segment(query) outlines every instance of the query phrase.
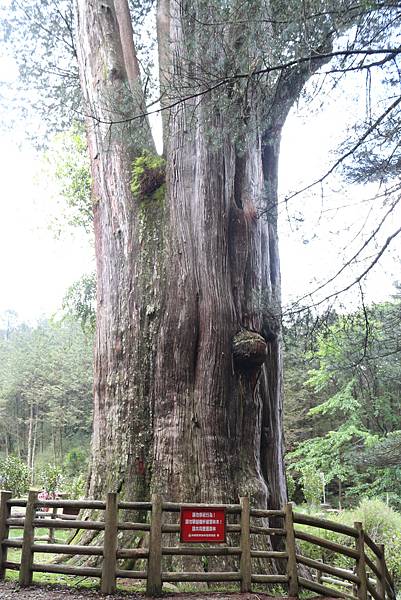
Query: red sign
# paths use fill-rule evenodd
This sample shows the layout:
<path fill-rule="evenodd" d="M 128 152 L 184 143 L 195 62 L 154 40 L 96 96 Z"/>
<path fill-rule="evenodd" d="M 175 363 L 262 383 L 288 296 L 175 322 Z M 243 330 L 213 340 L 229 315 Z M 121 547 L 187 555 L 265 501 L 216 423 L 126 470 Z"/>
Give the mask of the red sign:
<path fill-rule="evenodd" d="M 180 532 L 180 538 L 181 542 L 207 542 L 222 543 L 226 541 L 226 536 L 225 525 L 226 521 L 225 514 L 225 509 L 202 508 L 194 506 L 195 507 L 181 507 Z"/>

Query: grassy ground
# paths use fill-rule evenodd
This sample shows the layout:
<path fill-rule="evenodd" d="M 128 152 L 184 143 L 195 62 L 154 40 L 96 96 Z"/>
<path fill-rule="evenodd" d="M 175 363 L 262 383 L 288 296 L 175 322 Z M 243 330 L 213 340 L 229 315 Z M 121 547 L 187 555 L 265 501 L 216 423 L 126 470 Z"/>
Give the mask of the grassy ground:
<path fill-rule="evenodd" d="M 95 578 L 89 578 L 51 573 L 33 573 L 33 582 L 40 584 L 56 584 L 77 587 L 95 588 L 99 587 L 99 579 Z M 35 553 L 34 558 L 35 563 L 49 564 L 53 562 L 58 555 L 50 553 Z M 9 548 L 7 555 L 8 561 L 19 563 L 21 558 L 21 550 Z M 42 528 L 35 529 L 35 540 L 42 543 L 48 538 L 49 530 Z M 65 544 L 71 531 L 58 529 L 56 532 L 56 542 Z M 19 571 L 8 570 L 6 574 L 6 580 L 11 581 L 18 581 Z M 22 538 L 23 533 L 23 529 L 14 529 L 10 531 L 10 538 Z M 36 538 L 43 538 L 43 540 L 39 540 Z"/>

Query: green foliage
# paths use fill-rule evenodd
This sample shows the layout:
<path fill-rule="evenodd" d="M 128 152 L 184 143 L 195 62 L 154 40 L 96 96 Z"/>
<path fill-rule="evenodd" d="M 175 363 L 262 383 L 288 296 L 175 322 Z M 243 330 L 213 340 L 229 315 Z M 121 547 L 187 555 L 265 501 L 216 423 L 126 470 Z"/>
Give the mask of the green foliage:
<path fill-rule="evenodd" d="M 79 436 L 82 444 L 89 438 L 91 430 L 92 396 L 92 340 L 84 335 L 79 325 L 70 319 L 65 319 L 61 322 L 43 321 L 36 326 L 18 325 L 0 337 L 0 434 L 1 446 L 25 459 L 30 458 L 33 464 L 35 456 L 41 448 L 51 448 L 52 456 L 48 457 L 47 462 L 59 462 L 72 440 Z"/>
<path fill-rule="evenodd" d="M 70 225 L 83 227 L 86 231 L 91 232 L 93 225 L 93 214 L 91 196 L 91 183 L 90 166 L 86 138 L 82 124 L 74 122 L 68 131 L 57 135 L 50 155 L 54 165 L 54 173 L 60 189 L 60 193 L 66 201 L 70 210 L 67 216 Z"/>
<path fill-rule="evenodd" d="M 329 482 L 336 478 L 345 481 L 355 475 L 355 470 L 349 459 L 348 453 L 356 445 L 367 441 L 370 437 L 368 433 L 358 429 L 354 425 L 345 423 L 335 430 L 329 431 L 325 436 L 321 437 L 312 438 L 301 443 L 296 450 L 288 455 L 291 470 L 297 470 L 302 472 L 306 469 L 324 473 L 326 481 Z"/>
<path fill-rule="evenodd" d="M 63 486 L 63 490 L 67 495 L 69 499 L 79 499 L 85 497 L 86 483 L 86 476 L 82 473 L 72 477 L 68 478 L 64 481 Z"/>
<path fill-rule="evenodd" d="M 334 415 L 339 413 L 346 416 L 352 420 L 357 417 L 360 406 L 360 402 L 354 397 L 353 392 L 355 382 L 352 378 L 351 381 L 347 382 L 343 388 L 342 388 L 336 393 L 325 401 L 315 407 L 311 408 L 309 412 L 310 416 L 319 415 Z M 312 376 L 305 384 L 313 384 Z"/>
<path fill-rule="evenodd" d="M 383 468 L 390 467 L 400 467 L 401 445 L 401 430 L 396 430 L 386 434 L 385 436 L 375 439 L 371 445 L 365 448 L 355 456 L 355 461 L 358 466 L 362 466 L 371 465 Z"/>
<path fill-rule="evenodd" d="M 0 460 L 0 485 L 1 489 L 12 491 L 13 496 L 19 497 L 26 493 L 29 487 L 30 481 L 30 473 L 28 468 L 24 462 L 19 457 L 10 455 L 3 459 Z"/>
<path fill-rule="evenodd" d="M 92 185 L 89 156 L 85 132 L 82 124 L 74 120 L 67 131 L 53 135 L 48 150 L 44 153 L 43 170 L 42 176 L 46 182 L 51 184 L 50 190 L 52 194 L 52 204 L 50 220 L 52 229 L 57 237 L 71 228 L 80 228 L 90 235 L 93 229 Z"/>
<path fill-rule="evenodd" d="M 307 374 L 316 362 L 313 356 L 316 345 L 315 322 L 310 313 L 308 311 L 294 319 L 290 322 L 284 324 L 284 337 L 284 425 L 286 437 L 286 445 L 288 451 L 294 450 L 300 442 L 313 436 L 313 419 L 309 413 L 310 409 L 318 403 L 317 395 L 311 387 L 305 385 Z"/>
<path fill-rule="evenodd" d="M 66 476 L 71 478 L 81 474 L 86 470 L 87 466 L 87 453 L 79 448 L 72 448 L 66 455 L 63 462 L 63 471 Z"/>
<path fill-rule="evenodd" d="M 287 490 L 288 499 L 293 501 L 296 488 L 295 480 L 289 472 L 287 472 L 286 476 Z"/>
<path fill-rule="evenodd" d="M 390 507 L 384 502 L 376 498 L 371 499 L 363 499 L 357 507 L 351 511 L 347 511 L 338 517 L 343 523 L 351 525 L 355 522 L 362 522 L 364 530 L 377 544 L 384 544 L 386 552 L 386 562 L 390 572 L 394 578 L 395 584 L 399 586 L 401 583 L 401 514 Z"/>
<path fill-rule="evenodd" d="M 63 462 L 63 472 L 64 476 L 63 483 L 63 492 L 65 492 L 70 499 L 78 499 L 84 497 L 85 494 L 87 477 L 86 475 L 88 459 L 88 454 L 80 448 L 72 448 L 66 455 Z"/>
<path fill-rule="evenodd" d="M 63 300 L 63 308 L 66 313 L 75 319 L 80 322 L 83 331 L 89 335 L 94 333 L 96 325 L 96 275 L 94 273 L 89 275 L 84 275 L 69 288 Z"/>
<path fill-rule="evenodd" d="M 400 529 L 401 534 L 401 515 L 390 507 L 380 499 L 375 498 L 373 499 L 363 499 L 360 503 L 357 508 L 350 512 L 352 520 L 362 522 L 365 530 L 374 541 L 378 543 L 383 543 L 384 538 L 391 537 L 393 531 Z"/>
<path fill-rule="evenodd" d="M 309 507 L 316 507 L 320 504 L 322 496 L 322 481 L 318 471 L 311 466 L 306 465 L 302 468 L 300 480 L 304 496 L 306 502 Z"/>
<path fill-rule="evenodd" d="M 286 330 L 286 344 L 289 349 L 286 356 L 285 382 L 286 392 L 286 409 L 293 417 L 285 422 L 291 445 L 287 458 L 291 472 L 297 476 L 307 467 L 323 473 L 328 486 L 329 497 L 338 492 L 344 495 L 346 503 L 353 504 L 362 496 L 388 498 L 393 506 L 401 506 L 401 461 L 398 450 L 401 415 L 397 408 L 401 391 L 401 364 L 397 357 L 399 350 L 398 338 L 401 333 L 400 302 L 396 299 L 391 303 L 384 303 L 347 316 L 330 315 L 322 327 L 313 329 L 309 341 L 309 347 L 305 350 L 305 335 L 310 327 L 310 321 L 296 322 Z M 303 338 L 298 332 L 303 327 Z"/>
<path fill-rule="evenodd" d="M 163 157 L 146 152 L 134 160 L 132 168 L 131 190 L 134 196 L 139 200 L 150 199 L 161 200 L 160 196 L 157 192 L 164 186 L 165 180 L 165 161 Z"/>
<path fill-rule="evenodd" d="M 38 473 L 36 482 L 39 487 L 54 495 L 58 491 L 60 491 L 64 479 L 63 470 L 61 466 L 54 464 L 46 464 Z"/>

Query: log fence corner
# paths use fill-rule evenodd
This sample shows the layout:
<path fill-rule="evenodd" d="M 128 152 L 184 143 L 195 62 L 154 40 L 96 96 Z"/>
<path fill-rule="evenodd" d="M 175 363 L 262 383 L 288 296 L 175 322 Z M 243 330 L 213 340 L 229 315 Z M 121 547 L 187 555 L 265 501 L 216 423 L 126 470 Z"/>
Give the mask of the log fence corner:
<path fill-rule="evenodd" d="M 286 584 L 290 597 L 298 597 L 301 590 L 305 589 L 326 596 L 356 600 L 396 600 L 396 593 L 386 565 L 384 547 L 375 543 L 364 531 L 361 523 L 354 523 L 353 527 L 295 512 L 290 502 L 281 510 L 268 510 L 250 507 L 249 497 L 241 497 L 238 504 L 196 505 L 202 509 L 222 509 L 238 521 L 227 523 L 226 530 L 229 535 L 226 543 L 218 545 L 193 544 L 163 545 L 163 534 L 176 535 L 180 533 L 180 525 L 170 521 L 163 525 L 163 512 L 179 514 L 181 509 L 190 505 L 163 501 L 159 495 L 153 495 L 150 502 L 135 502 L 119 501 L 117 493 L 109 493 L 105 502 L 97 500 L 38 500 L 38 492 L 31 490 L 27 499 L 13 499 L 10 491 L 0 491 L 0 580 L 4 578 L 7 569 L 19 570 L 19 582 L 22 587 L 31 585 L 34 572 L 63 574 L 99 578 L 102 594 L 113 594 L 117 588 L 117 581 L 120 577 L 145 581 L 147 596 L 160 596 L 165 582 L 236 582 L 242 592 L 251 593 L 253 584 Z M 162 556 L 237 557 L 236 570 L 226 571 L 164 572 L 162 568 Z M 105 531 L 102 544 L 85 546 L 52 543 L 56 529 Z M 346 557 L 355 567 L 353 571 L 324 563 L 301 554 L 299 541 L 305 541 L 315 546 Z M 34 563 L 34 552 L 99 557 L 102 565 L 93 567 L 54 563 Z M 65 507 L 103 511 L 103 519 L 96 520 L 64 519 L 57 511 Z M 119 548 L 119 532 L 137 531 L 148 540 L 148 547 Z M 286 574 L 253 573 L 253 558 L 260 560 L 278 561 L 281 568 L 286 559 Z M 350 538 L 348 545 L 332 541 L 299 529 L 298 524 L 339 533 Z M 252 544 L 259 535 L 284 540 L 282 549 L 267 549 L 253 548 Z M 124 559 L 140 560 L 147 564 L 144 570 L 121 569 L 117 562 Z M 135 514 L 143 510 L 148 516 L 136 522 L 120 521 L 119 510 L 127 510 Z M 47 539 L 47 544 L 35 542 L 35 530 L 39 527 L 47 527 L 52 530 Z M 302 565 L 317 575 L 309 580 L 298 573 L 298 565 Z M 21 551 L 20 562 L 8 561 L 8 548 Z M 10 528 L 23 530 L 22 538 L 10 537 Z M 239 535 L 239 546 L 230 545 L 230 533 Z M 25 508 L 25 515 L 12 515 L 13 507 Z M 52 508 L 51 518 L 37 518 L 47 509 Z M 273 524 L 261 526 L 260 519 L 271 519 Z M 279 518 L 283 520 L 283 526 L 276 526 Z M 258 519 L 258 525 L 253 525 L 252 518 Z"/>

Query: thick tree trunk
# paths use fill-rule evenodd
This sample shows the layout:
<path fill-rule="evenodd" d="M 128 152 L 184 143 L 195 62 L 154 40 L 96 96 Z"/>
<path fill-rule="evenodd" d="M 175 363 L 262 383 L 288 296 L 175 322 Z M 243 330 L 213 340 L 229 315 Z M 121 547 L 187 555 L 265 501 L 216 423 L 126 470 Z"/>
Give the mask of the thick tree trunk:
<path fill-rule="evenodd" d="M 280 278 L 277 231 L 277 170 L 280 132 L 285 117 L 299 90 L 277 94 L 277 86 L 261 98 L 248 81 L 232 104 L 242 116 L 238 134 L 230 131 L 232 116 L 220 107 L 222 94 L 235 94 L 232 86 L 180 103 L 177 90 L 190 90 L 194 80 L 218 59 L 219 41 L 207 61 L 196 67 L 187 57 L 193 38 L 200 47 L 208 42 L 203 31 L 198 36 L 192 16 L 198 5 L 159 0 L 158 27 L 162 90 L 170 90 L 170 96 L 163 95 L 163 105 L 176 104 L 164 117 L 166 169 L 166 184 L 161 167 L 144 166 L 146 173 L 130 187 L 138 165 L 150 160 L 153 147 L 146 119 L 123 122 L 144 106 L 136 65 L 126 66 L 135 54 L 128 29 L 118 20 L 128 13 L 120 0 L 116 12 L 112 0 L 91 2 L 78 0 L 80 74 L 88 111 L 88 136 L 92 165 L 98 286 L 94 429 L 90 494 L 100 497 L 112 489 L 137 500 L 147 498 L 152 488 L 171 500 L 202 501 L 237 501 L 239 495 L 249 495 L 253 505 L 279 507 L 286 499 L 283 453 L 281 384 Z M 261 103 L 272 105 L 268 125 L 259 116 Z"/>
<path fill-rule="evenodd" d="M 92 165 L 94 210 L 97 268 L 97 292 L 98 302 L 96 347 L 95 351 L 94 422 L 90 492 L 94 496 L 103 496 L 106 491 L 115 490 L 122 492 L 127 488 L 130 497 L 140 498 L 148 495 L 150 478 L 149 459 L 151 452 L 151 415 L 155 345 L 154 340 L 158 320 L 156 312 L 160 297 L 159 291 L 162 262 L 159 258 L 163 236 L 161 217 L 164 209 L 161 203 L 148 207 L 136 201 L 130 189 L 133 159 L 145 148 L 152 148 L 148 126 L 142 122 L 135 128 L 129 124 L 111 127 L 101 121 L 123 120 L 129 110 L 136 110 L 141 104 L 140 94 L 129 87 L 124 55 L 129 56 L 132 47 L 123 52 L 117 18 L 112 1 L 88 3 L 82 0 L 78 6 L 81 78 L 91 117 L 88 121 L 88 136 Z"/>
<path fill-rule="evenodd" d="M 168 150 L 168 262 L 165 307 L 160 330 L 156 378 L 157 401 L 154 413 L 154 486 L 167 495 L 186 500 L 216 501 L 237 499 L 240 494 L 250 494 L 254 505 L 282 505 L 285 495 L 280 410 L 281 369 L 279 320 L 278 315 L 280 288 L 275 228 L 259 216 L 264 185 L 261 155 L 261 141 L 257 134 L 247 139 L 247 147 L 239 158 L 232 143 L 213 148 L 201 120 L 213 110 L 206 100 L 198 110 L 201 122 L 195 135 L 185 132 L 182 110 L 170 118 L 171 135 Z M 262 353 L 267 352 L 262 367 L 248 360 L 238 361 L 232 351 L 248 331 L 262 334 Z M 224 124 L 217 121 L 213 127 L 223 130 Z M 249 335 L 249 345 L 256 343 Z"/>

